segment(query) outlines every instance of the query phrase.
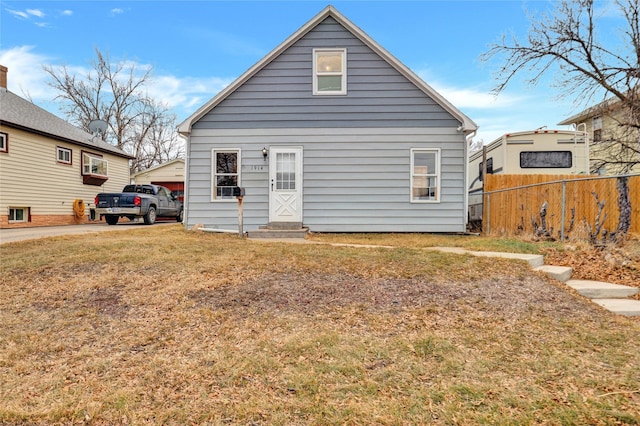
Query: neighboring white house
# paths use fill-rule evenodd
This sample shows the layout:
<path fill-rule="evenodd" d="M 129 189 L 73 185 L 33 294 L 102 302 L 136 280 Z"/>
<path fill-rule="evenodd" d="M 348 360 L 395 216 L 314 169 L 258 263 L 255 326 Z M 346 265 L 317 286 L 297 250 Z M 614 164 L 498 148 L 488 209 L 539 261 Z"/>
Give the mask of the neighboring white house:
<path fill-rule="evenodd" d="M 486 168 L 488 174 L 584 174 L 589 172 L 589 161 L 588 144 L 585 144 L 586 135 L 585 131 L 552 130 L 538 129 L 537 130 L 516 132 L 503 135 L 481 149 L 472 153 L 469 158 L 468 188 L 469 192 L 469 216 L 472 221 L 482 220 L 483 167 L 483 155 L 486 155 Z"/>
<path fill-rule="evenodd" d="M 129 181 L 129 161 L 132 157 L 124 152 L 104 142 L 7 90 L 7 68 L 0 65 L 0 228 L 40 226 L 82 223 L 89 221 L 91 209 L 97 192 L 119 192 Z"/>
<path fill-rule="evenodd" d="M 182 199 L 184 192 L 185 170 L 185 161 L 182 159 L 175 159 L 136 173 L 131 178 L 131 183 L 142 184 L 152 184 L 164 186 L 170 190 L 176 195 Z"/>
<path fill-rule="evenodd" d="M 234 187 L 244 187 L 244 228 L 249 231 L 265 226 L 307 227 L 315 232 L 463 232 L 466 227 L 466 187 L 467 137 L 477 129 L 476 124 L 330 5 L 323 10 L 227 87 L 179 125 L 179 132 L 187 138 L 186 203 L 185 226 L 203 225 L 215 229 L 237 229 L 238 211 Z"/>
<path fill-rule="evenodd" d="M 591 173 L 606 175 L 613 175 L 631 173 L 640 173 L 640 130 L 631 126 L 621 126 L 620 123 L 630 123 L 634 121 L 630 116 L 631 112 L 623 107 L 620 101 L 614 98 L 602 102 L 586 109 L 577 114 L 562 121 L 558 125 L 577 125 L 585 129 L 589 137 L 589 160 Z"/>

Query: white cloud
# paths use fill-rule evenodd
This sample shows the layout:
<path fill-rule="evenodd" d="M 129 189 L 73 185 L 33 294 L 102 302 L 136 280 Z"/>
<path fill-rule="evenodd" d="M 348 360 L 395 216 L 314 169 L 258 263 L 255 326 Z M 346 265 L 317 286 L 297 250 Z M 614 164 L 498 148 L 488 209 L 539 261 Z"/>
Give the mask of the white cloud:
<path fill-rule="evenodd" d="M 37 103 L 41 101 L 47 102 L 52 100 L 55 95 L 46 83 L 47 75 L 41 67 L 50 60 L 47 56 L 33 52 L 33 46 L 21 46 L 12 48 L 0 50 L 0 63 L 9 69 L 8 76 L 8 90 L 21 96 L 32 99 Z"/>
<path fill-rule="evenodd" d="M 179 121 L 184 119 L 202 105 L 231 83 L 232 79 L 228 78 L 212 77 L 202 78 L 188 77 L 182 78 L 171 75 L 155 75 L 147 88 L 149 95 L 153 98 L 164 103 L 170 107 L 177 116 Z"/>
<path fill-rule="evenodd" d="M 7 9 L 6 8 L 7 12 L 8 12 L 13 15 L 19 17 L 26 19 L 30 18 L 29 17 L 29 15 L 25 12 L 15 10 Z"/>
<path fill-rule="evenodd" d="M 120 8 L 114 8 L 110 11 L 113 16 L 118 15 L 124 13 L 124 10 Z"/>
<path fill-rule="evenodd" d="M 54 63 L 56 59 L 35 52 L 33 46 L 21 46 L 12 48 L 0 50 L 0 63 L 9 69 L 8 78 L 8 90 L 22 97 L 32 100 L 38 105 L 56 114 L 58 107 L 54 99 L 57 94 L 47 83 L 51 77 L 42 69 L 43 65 L 60 66 Z M 169 74 L 153 74 L 151 79 L 145 87 L 149 96 L 156 100 L 165 104 L 175 113 L 180 122 L 233 81 L 233 78 L 215 77 L 198 78 L 194 77 L 179 77 Z M 81 79 L 85 77 L 90 71 L 89 67 L 70 64 L 66 64 L 67 71 Z M 145 64 L 132 62 L 127 64 L 142 72 L 149 67 Z"/>
<path fill-rule="evenodd" d="M 26 12 L 30 15 L 42 18 L 43 17 L 45 16 L 45 13 L 42 11 L 38 9 L 27 9 Z"/>
<path fill-rule="evenodd" d="M 69 16 L 73 15 L 73 11 L 68 9 L 61 12 L 61 14 L 65 16 Z"/>

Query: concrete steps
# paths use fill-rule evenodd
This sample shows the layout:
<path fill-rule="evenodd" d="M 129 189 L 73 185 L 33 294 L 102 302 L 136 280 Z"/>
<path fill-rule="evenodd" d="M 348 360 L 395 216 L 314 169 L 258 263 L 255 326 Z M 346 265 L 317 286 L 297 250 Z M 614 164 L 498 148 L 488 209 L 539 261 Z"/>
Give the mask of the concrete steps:
<path fill-rule="evenodd" d="M 542 272 L 555 279 L 561 282 L 567 282 L 571 277 L 573 271 L 571 267 L 558 266 L 550 265 L 543 265 L 533 269 L 539 272 Z"/>
<path fill-rule="evenodd" d="M 640 300 L 627 299 L 639 293 L 639 288 L 597 281 L 581 280 L 571 280 L 573 271 L 571 267 L 549 265 L 545 265 L 541 255 L 474 251 L 453 247 L 434 247 L 433 249 L 447 253 L 466 254 L 477 256 L 506 258 L 526 261 L 536 271 L 544 273 L 574 289 L 600 306 L 616 314 L 627 316 L 640 316 Z"/>
<path fill-rule="evenodd" d="M 624 299 L 592 299 L 593 302 L 610 311 L 617 314 L 625 316 L 640 316 L 640 300 Z"/>
<path fill-rule="evenodd" d="M 582 295 L 591 299 L 624 299 L 636 295 L 640 289 L 633 287 L 597 281 L 583 280 L 567 280 L 566 284 L 576 290 Z"/>
<path fill-rule="evenodd" d="M 557 280 L 563 282 L 583 296 L 588 298 L 600 306 L 616 314 L 627 316 L 640 316 L 640 300 L 627 299 L 637 294 L 640 290 L 639 288 L 605 282 L 588 280 L 574 280 L 570 279 L 573 268 L 549 265 L 544 265 L 533 269 L 544 273 Z"/>
<path fill-rule="evenodd" d="M 282 222 L 278 223 L 270 223 L 269 225 L 260 227 L 259 229 L 247 232 L 247 237 L 255 239 L 304 239 L 308 232 L 308 228 L 302 226 L 302 223 L 296 222 Z"/>

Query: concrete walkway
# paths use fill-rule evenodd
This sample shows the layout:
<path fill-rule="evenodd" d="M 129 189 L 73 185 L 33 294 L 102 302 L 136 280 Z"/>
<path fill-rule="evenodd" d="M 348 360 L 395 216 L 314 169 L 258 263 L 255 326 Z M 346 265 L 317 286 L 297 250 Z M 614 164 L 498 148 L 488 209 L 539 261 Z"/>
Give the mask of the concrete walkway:
<path fill-rule="evenodd" d="M 129 231 L 133 229 L 150 226 L 145 225 L 141 222 L 132 222 L 124 221 L 113 226 L 107 224 L 103 222 L 97 222 L 88 224 L 55 226 L 37 227 L 22 228 L 0 229 L 0 244 L 21 241 L 33 240 L 43 238 L 67 235 L 89 234 L 110 231 Z M 168 222 L 156 222 L 153 226 L 163 226 L 167 224 L 176 224 L 175 220 Z"/>

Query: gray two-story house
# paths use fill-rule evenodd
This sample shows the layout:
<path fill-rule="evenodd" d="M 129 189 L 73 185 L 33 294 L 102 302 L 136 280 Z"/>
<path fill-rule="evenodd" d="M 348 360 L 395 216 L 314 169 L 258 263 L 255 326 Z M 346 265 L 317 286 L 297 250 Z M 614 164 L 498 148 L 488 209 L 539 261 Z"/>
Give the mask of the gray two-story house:
<path fill-rule="evenodd" d="M 477 129 L 476 124 L 336 10 L 328 6 L 182 123 L 177 130 L 187 138 L 185 226 L 203 225 L 206 229 L 237 230 L 238 206 L 233 187 L 244 187 L 243 208 L 244 229 L 250 231 L 262 226 L 289 224 L 307 227 L 314 232 L 460 232 L 465 230 L 467 215 L 466 187 L 467 137 Z"/>

